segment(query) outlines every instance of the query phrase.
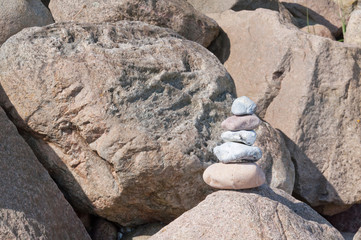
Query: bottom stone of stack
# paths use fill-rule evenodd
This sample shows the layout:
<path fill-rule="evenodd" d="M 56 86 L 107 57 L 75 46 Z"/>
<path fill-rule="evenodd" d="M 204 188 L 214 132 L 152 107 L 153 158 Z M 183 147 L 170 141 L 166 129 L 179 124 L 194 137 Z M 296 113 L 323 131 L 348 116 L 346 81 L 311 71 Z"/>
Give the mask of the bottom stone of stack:
<path fill-rule="evenodd" d="M 215 163 L 206 169 L 203 174 L 203 180 L 210 186 L 214 188 L 221 189 L 231 189 L 236 190 L 254 188 L 260 186 L 265 183 L 265 175 L 262 170 L 257 164 L 253 163 L 232 163 L 228 164 L 220 163 Z"/>

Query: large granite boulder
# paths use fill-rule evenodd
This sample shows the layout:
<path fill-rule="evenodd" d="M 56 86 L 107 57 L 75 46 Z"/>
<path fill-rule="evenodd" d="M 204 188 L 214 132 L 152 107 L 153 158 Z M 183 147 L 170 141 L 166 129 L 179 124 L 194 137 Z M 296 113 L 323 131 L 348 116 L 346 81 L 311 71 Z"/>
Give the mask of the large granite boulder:
<path fill-rule="evenodd" d="M 234 191 L 219 191 L 211 194 L 203 201 L 194 208 L 185 213 L 165 227 L 148 240 L 154 240 L 187 239 L 191 240 L 202 239 L 221 239 L 225 240 L 242 239 L 260 239 L 264 240 L 271 239 L 286 239 L 290 240 L 305 239 L 334 239 L 343 240 L 342 235 L 329 223 L 305 203 L 300 202 L 281 190 L 272 189 L 264 185 L 258 188 L 250 190 Z"/>
<path fill-rule="evenodd" d="M 73 210 L 47 172 L 36 158 L 31 149 L 20 135 L 15 127 L 0 106 L 0 202 L 0 239 L 52 239 L 56 240 L 69 239 L 90 239 L 85 229 Z"/>
<path fill-rule="evenodd" d="M 49 6 L 56 22 L 73 21 L 87 23 L 92 23 L 115 22 L 121 20 L 141 21 L 162 27 L 170 28 L 190 40 L 195 41 L 206 47 L 217 37 L 219 30 L 218 25 L 211 19 L 197 11 L 185 0 L 121 0 L 117 1 L 109 0 L 98 1 L 90 0 L 77 1 L 69 0 L 51 0 Z"/>
<path fill-rule="evenodd" d="M 14 0 L 8 1 L 2 0 L 0 3 L 0 46 L 11 36 L 15 34 L 25 28 L 35 26 L 42 26 L 47 25 L 53 23 L 52 17 L 48 9 L 44 6 L 40 0 Z"/>
<path fill-rule="evenodd" d="M 361 156 L 360 93 L 359 77 L 361 69 L 360 49 L 349 45 L 324 38 L 304 33 L 286 22 L 277 12 L 263 9 L 250 12 L 226 12 L 219 16 L 235 23 L 232 31 L 230 26 L 227 32 L 231 42 L 231 54 L 228 61 L 231 66 L 225 64 L 235 81 L 238 96 L 246 95 L 257 102 L 259 114 L 275 128 L 279 129 L 287 135 L 286 142 L 290 151 L 295 164 L 296 174 L 294 193 L 314 207 L 319 206 L 318 210 L 325 214 L 335 214 L 346 209 L 350 206 L 361 201 L 361 186 L 359 182 L 359 175 L 361 168 L 359 161 Z M 243 36 L 236 38 L 234 32 L 239 32 Z"/>
<path fill-rule="evenodd" d="M 227 116 L 234 94 L 234 83 L 216 57 L 200 45 L 185 39 L 170 30 L 138 22 L 120 21 L 116 23 L 92 24 L 77 24 L 73 23 L 55 24 L 46 27 L 27 29 L 9 39 L 0 50 L 0 81 L 9 99 L 2 103 L 12 116 L 38 157 L 77 209 L 95 214 L 122 225 L 139 224 L 156 220 L 169 221 L 203 200 L 209 190 L 202 179 L 203 170 L 212 161 L 216 161 L 212 151 L 221 133 L 221 123 Z"/>
<path fill-rule="evenodd" d="M 352 12 L 347 26 L 347 29 L 344 40 L 346 42 L 344 43 L 359 45 L 357 46 L 361 46 L 361 28 L 360 24 L 361 18 L 361 9 L 358 9 Z"/>

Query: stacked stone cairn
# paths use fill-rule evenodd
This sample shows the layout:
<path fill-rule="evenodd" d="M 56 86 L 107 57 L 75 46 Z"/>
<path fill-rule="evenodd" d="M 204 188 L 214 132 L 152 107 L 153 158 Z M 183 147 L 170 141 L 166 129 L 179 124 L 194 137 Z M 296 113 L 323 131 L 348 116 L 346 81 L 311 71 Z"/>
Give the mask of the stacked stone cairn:
<path fill-rule="evenodd" d="M 221 163 L 216 163 L 208 167 L 203 174 L 204 181 L 213 188 L 222 189 L 236 189 L 234 190 L 254 188 L 262 185 L 265 181 L 265 176 L 262 170 L 255 162 L 259 160 L 262 156 L 262 152 L 258 147 L 252 146 L 256 139 L 256 133 L 253 129 L 257 128 L 261 121 L 254 113 L 256 109 L 256 104 L 246 96 L 243 96 L 238 98 L 233 102 L 231 110 L 234 115 L 228 118 L 221 124 L 222 128 L 229 131 L 222 133 L 221 137 L 225 143 L 214 148 L 214 153 Z"/>

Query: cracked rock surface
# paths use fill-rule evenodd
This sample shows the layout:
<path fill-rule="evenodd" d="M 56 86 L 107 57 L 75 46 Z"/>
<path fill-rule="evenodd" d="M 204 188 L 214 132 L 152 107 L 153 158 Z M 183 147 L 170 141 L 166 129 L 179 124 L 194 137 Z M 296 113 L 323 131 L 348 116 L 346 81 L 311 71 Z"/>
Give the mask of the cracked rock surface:
<path fill-rule="evenodd" d="M 49 6 L 56 22 L 74 21 L 84 23 L 93 23 L 114 22 L 122 20 L 141 21 L 154 25 L 171 29 L 188 39 L 196 42 L 206 47 L 217 37 L 219 30 L 217 23 L 213 20 L 194 9 L 187 1 L 183 0 L 104 0 L 100 1 L 88 0 L 75 1 L 71 0 L 51 0 Z"/>
<path fill-rule="evenodd" d="M 24 132 L 24 136 L 38 157 L 74 206 L 80 209 L 100 216 L 123 225 L 136 224 L 153 221 L 169 221 L 203 200 L 209 188 L 202 182 L 202 174 L 208 162 L 215 161 L 212 151 L 221 133 L 220 123 L 228 114 L 234 94 L 234 84 L 227 72 L 214 55 L 196 43 L 186 40 L 169 30 L 139 22 L 120 21 L 116 23 L 92 24 L 66 23 L 24 30 L 5 43 L 0 50 L 0 82 L 9 99 L 2 99 L 1 103 L 18 127 Z"/>
<path fill-rule="evenodd" d="M 305 239 L 319 239 L 342 240 L 342 235 L 326 220 L 305 203 L 300 202 L 281 190 L 276 189 L 272 189 L 265 185 L 251 190 L 231 191 L 218 191 L 210 195 L 203 201 L 194 208 L 188 211 L 172 222 L 150 238 L 150 240 L 173 239 L 222 239 L 226 240 L 241 239 L 260 239 L 264 240 L 271 239 L 290 240 Z"/>

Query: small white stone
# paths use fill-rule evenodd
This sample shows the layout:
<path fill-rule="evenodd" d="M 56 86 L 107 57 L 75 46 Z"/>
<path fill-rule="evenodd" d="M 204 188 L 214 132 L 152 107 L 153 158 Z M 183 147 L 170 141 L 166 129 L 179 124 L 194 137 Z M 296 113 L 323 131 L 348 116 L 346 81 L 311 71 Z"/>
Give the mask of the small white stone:
<path fill-rule="evenodd" d="M 252 130 L 250 131 L 243 130 L 239 131 L 228 131 L 224 132 L 221 134 L 221 138 L 226 142 L 237 142 L 246 144 L 250 146 L 253 145 L 256 140 L 256 136 L 257 136 L 256 132 Z"/>
<path fill-rule="evenodd" d="M 255 161 L 259 160 L 262 156 L 262 152 L 258 147 L 248 146 L 243 144 L 231 142 L 227 142 L 223 144 L 214 148 L 214 153 L 219 160 L 219 161 L 223 163 L 242 162 L 246 162 Z"/>
<path fill-rule="evenodd" d="M 233 103 L 231 108 L 231 112 L 235 115 L 249 115 L 254 113 L 256 109 L 256 105 L 252 100 L 245 96 L 244 96 L 237 98 Z"/>

